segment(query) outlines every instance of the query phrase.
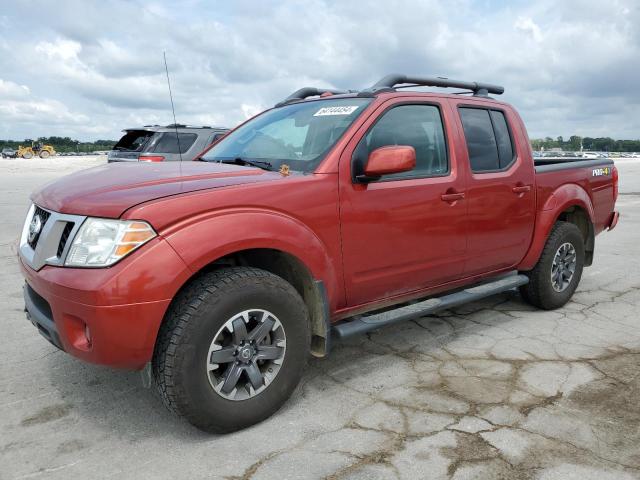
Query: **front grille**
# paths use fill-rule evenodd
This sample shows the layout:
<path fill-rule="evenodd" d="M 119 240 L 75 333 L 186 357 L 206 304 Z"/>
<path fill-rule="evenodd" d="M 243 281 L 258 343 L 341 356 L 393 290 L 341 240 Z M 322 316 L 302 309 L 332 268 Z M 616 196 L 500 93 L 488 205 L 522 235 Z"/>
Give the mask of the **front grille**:
<path fill-rule="evenodd" d="M 31 221 L 37 217 L 41 218 L 40 219 L 40 227 L 37 233 L 33 236 L 29 236 L 28 243 L 31 248 L 35 250 L 37 244 L 40 237 L 41 232 L 50 216 L 49 212 L 35 205 L 34 213 Z"/>
<path fill-rule="evenodd" d="M 61 236 L 60 241 L 58 245 L 57 252 L 57 257 L 60 258 L 63 253 L 70 234 L 76 224 L 72 222 L 67 222 Z"/>
<path fill-rule="evenodd" d="M 33 204 L 29 214 L 26 219 L 20 243 L 20 255 L 24 263 L 28 265 L 34 270 L 38 271 L 45 265 L 63 266 L 68 248 L 78 228 L 85 221 L 86 217 L 46 210 Z"/>

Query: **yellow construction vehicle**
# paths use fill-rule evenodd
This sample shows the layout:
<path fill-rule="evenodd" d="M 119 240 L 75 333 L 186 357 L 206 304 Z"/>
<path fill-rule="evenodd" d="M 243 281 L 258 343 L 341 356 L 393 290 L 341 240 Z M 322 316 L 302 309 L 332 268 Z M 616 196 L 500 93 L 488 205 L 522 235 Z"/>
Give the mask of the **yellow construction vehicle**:
<path fill-rule="evenodd" d="M 56 154 L 55 149 L 50 145 L 43 145 L 39 142 L 32 142 L 32 145 L 27 147 L 19 146 L 19 147 L 16 153 L 16 157 L 21 158 L 30 159 L 37 155 L 41 158 L 47 158 Z"/>

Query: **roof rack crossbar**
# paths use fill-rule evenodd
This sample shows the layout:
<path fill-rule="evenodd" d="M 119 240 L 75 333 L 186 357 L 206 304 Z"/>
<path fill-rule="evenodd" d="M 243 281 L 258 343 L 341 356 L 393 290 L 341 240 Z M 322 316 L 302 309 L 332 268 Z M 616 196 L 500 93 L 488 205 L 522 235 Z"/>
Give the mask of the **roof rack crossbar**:
<path fill-rule="evenodd" d="M 504 93 L 504 87 L 497 85 L 475 82 L 462 81 L 454 80 L 442 77 L 416 77 L 399 74 L 391 74 L 382 78 L 366 91 L 373 92 L 393 88 L 397 85 L 406 84 L 413 84 L 416 86 L 451 87 L 471 90 L 476 96 L 486 96 L 490 93 L 499 95 Z"/>
<path fill-rule="evenodd" d="M 305 99 L 306 98 L 314 96 L 319 96 L 325 93 L 335 94 L 333 95 L 341 94 L 354 93 L 353 91 L 345 90 L 339 90 L 326 88 L 304 87 L 294 92 L 286 98 L 280 102 L 275 105 L 276 108 L 287 104 L 293 102 Z"/>

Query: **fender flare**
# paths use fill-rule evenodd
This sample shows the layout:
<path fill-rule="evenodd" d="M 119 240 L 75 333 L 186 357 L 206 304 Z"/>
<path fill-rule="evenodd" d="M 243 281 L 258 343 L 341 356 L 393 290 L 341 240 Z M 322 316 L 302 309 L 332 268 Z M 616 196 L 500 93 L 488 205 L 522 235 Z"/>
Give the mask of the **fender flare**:
<path fill-rule="evenodd" d="M 314 279 L 324 283 L 333 309 L 338 296 L 339 273 L 331 259 L 326 246 L 317 234 L 297 219 L 276 211 L 257 209 L 233 209 L 213 212 L 190 219 L 188 223 L 164 232 L 163 236 L 194 274 L 223 257 L 245 250 L 254 249 L 272 249 L 286 253 L 298 259 L 308 270 Z"/>
<path fill-rule="evenodd" d="M 534 268 L 541 254 L 551 230 L 559 218 L 561 214 L 572 207 L 578 207 L 585 211 L 588 217 L 590 225 L 588 237 L 585 243 L 586 249 L 592 251 L 593 247 L 595 214 L 591 200 L 587 192 L 580 186 L 574 183 L 563 185 L 554 191 L 547 199 L 537 215 L 534 230 L 532 241 L 528 252 L 517 268 L 522 271 L 530 270 Z"/>

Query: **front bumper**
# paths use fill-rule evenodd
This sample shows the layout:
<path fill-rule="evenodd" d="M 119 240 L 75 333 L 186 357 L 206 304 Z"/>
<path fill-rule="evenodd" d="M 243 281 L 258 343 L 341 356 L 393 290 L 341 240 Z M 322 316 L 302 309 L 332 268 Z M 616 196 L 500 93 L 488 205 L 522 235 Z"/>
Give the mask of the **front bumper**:
<path fill-rule="evenodd" d="M 28 318 L 48 341 L 68 353 L 87 362 L 123 368 L 140 369 L 151 359 L 157 334 L 166 311 L 174 294 L 189 277 L 189 270 L 166 242 L 156 239 L 142 251 L 134 253 L 135 258 L 126 259 L 111 268 L 101 269 L 81 269 L 46 266 L 37 272 L 20 260 L 20 267 L 26 282 L 24 289 L 25 308 Z"/>

